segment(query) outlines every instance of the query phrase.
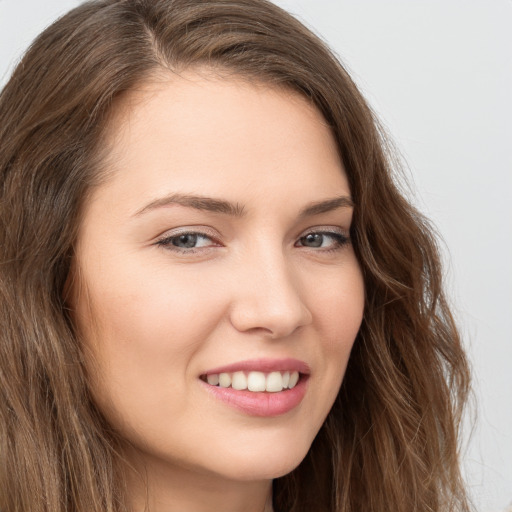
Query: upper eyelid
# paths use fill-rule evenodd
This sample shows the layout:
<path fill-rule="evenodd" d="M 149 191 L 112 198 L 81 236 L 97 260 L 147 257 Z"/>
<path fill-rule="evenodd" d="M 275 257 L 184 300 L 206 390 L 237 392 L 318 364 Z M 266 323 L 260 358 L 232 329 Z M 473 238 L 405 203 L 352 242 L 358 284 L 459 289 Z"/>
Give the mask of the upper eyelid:
<path fill-rule="evenodd" d="M 346 237 L 348 240 L 350 237 L 350 229 L 338 227 L 319 226 L 319 227 L 310 228 L 302 232 L 297 239 L 301 240 L 300 239 L 312 233 L 319 233 L 329 235 L 340 235 Z"/>
<path fill-rule="evenodd" d="M 340 232 L 349 233 L 350 229 L 343 228 L 339 226 L 314 226 L 316 227 L 308 228 L 301 233 L 305 233 L 316 232 L 328 233 L 332 232 L 333 233 L 338 233 Z"/>
<path fill-rule="evenodd" d="M 158 235 L 157 239 L 171 238 L 185 234 L 194 234 L 203 235 L 212 238 L 220 238 L 220 235 L 214 233 L 205 228 L 200 227 L 190 226 L 191 227 L 176 228 L 179 230 L 175 232 L 165 231 L 162 235 Z M 315 227 L 308 228 L 302 231 L 298 238 L 312 232 L 320 232 L 327 233 L 331 232 L 335 233 L 342 232 L 343 234 L 351 232 L 349 227 L 349 229 L 338 226 L 313 226 Z"/>
<path fill-rule="evenodd" d="M 216 240 L 221 236 L 210 231 L 205 228 L 191 227 L 183 227 L 182 229 L 178 228 L 178 231 L 174 231 L 168 230 L 164 232 L 160 235 L 156 237 L 156 242 L 163 240 L 174 238 L 182 235 L 189 234 L 194 234 L 204 236 Z"/>

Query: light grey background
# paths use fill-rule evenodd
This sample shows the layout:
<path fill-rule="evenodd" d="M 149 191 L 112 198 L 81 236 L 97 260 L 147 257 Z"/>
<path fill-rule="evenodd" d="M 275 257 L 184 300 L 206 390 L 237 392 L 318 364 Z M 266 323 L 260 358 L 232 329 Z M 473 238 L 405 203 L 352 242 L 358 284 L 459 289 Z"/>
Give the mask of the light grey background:
<path fill-rule="evenodd" d="M 445 256 L 449 289 L 474 368 L 474 384 L 478 407 L 478 419 L 465 458 L 465 474 L 478 510 L 484 512 L 502 511 L 512 500 L 512 99 L 512 0 L 276 0 L 319 33 L 340 56 L 394 138 L 409 166 L 416 193 L 415 201 L 436 223 L 445 241 Z M 71 0 L 0 0 L 0 84 L 4 84 L 15 63 L 37 33 L 58 16 L 80 2 Z"/>

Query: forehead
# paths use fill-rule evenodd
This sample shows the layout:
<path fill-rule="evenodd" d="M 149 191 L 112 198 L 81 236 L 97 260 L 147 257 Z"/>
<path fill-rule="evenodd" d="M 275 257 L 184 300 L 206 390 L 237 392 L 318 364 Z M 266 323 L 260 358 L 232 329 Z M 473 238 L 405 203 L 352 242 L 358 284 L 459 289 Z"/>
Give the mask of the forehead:
<path fill-rule="evenodd" d="M 302 189 L 309 187 L 318 193 L 332 196 L 334 187 L 341 193 L 349 193 L 346 179 L 333 135 L 323 116 L 314 105 L 297 92 L 233 77 L 226 78 L 213 73 L 190 71 L 180 75 L 162 74 L 132 90 L 119 99 L 108 127 L 106 141 L 108 148 L 107 168 L 119 185 L 131 186 L 133 194 L 148 196 L 157 192 L 189 192 L 192 185 L 194 192 L 221 195 L 253 191 L 263 194 L 277 187 L 292 192 L 295 183 L 301 184 Z"/>
<path fill-rule="evenodd" d="M 272 120 L 267 110 L 260 112 L 261 106 L 278 109 L 291 121 L 297 118 L 299 111 L 301 117 L 307 116 L 310 123 L 321 129 L 333 141 L 329 125 L 312 101 L 302 94 L 288 86 L 282 86 L 262 81 L 252 77 L 244 77 L 222 69 L 202 68 L 187 69 L 179 73 L 162 70 L 153 73 L 148 79 L 127 91 L 115 100 L 106 134 L 108 138 L 119 136 L 131 125 L 158 121 L 164 117 L 184 137 L 201 135 L 199 128 L 203 127 L 207 131 L 213 122 L 218 129 L 222 125 L 225 129 L 229 124 L 238 131 L 251 132 L 250 128 L 258 129 L 261 125 L 253 125 L 256 119 L 268 127 Z"/>

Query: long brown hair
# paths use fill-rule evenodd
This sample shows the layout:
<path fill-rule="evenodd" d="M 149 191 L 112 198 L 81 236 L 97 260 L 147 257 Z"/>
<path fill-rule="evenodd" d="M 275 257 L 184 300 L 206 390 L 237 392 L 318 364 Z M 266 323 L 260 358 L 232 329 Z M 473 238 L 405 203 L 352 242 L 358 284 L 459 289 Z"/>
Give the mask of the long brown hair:
<path fill-rule="evenodd" d="M 332 128 L 349 180 L 355 206 L 352 237 L 365 280 L 366 300 L 364 317 L 336 403 L 303 462 L 292 473 L 274 481 L 274 507 L 277 512 L 321 511 L 338 512 L 431 512 L 469 510 L 458 466 L 458 428 L 468 389 L 468 366 L 443 291 L 438 250 L 431 226 L 399 193 L 384 139 L 373 114 L 345 70 L 320 40 L 289 14 L 265 0 L 92 0 L 75 9 L 44 31 L 26 54 L 0 96 L 0 510 L 4 512 L 125 511 L 120 452 L 117 439 L 89 397 L 83 353 L 66 306 L 64 287 L 70 270 L 82 206 L 90 190 L 104 178 L 102 140 L 117 97 L 148 79 L 161 68 L 173 71 L 204 65 L 263 83 L 297 90 L 316 105 Z"/>

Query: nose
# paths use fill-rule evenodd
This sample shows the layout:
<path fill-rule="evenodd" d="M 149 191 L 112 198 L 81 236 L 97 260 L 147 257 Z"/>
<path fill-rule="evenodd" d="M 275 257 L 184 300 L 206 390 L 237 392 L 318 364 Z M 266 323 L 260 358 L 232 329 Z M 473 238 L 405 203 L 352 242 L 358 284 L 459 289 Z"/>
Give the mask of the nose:
<path fill-rule="evenodd" d="M 231 324 L 240 332 L 260 332 L 273 339 L 285 338 L 301 327 L 312 323 L 313 315 L 303 299 L 306 290 L 301 289 L 300 273 L 291 266 L 281 251 L 277 250 L 273 253 L 266 251 L 258 256 L 253 253 L 251 259 L 240 262 L 240 272 L 236 272 L 233 296 L 230 311 Z"/>

